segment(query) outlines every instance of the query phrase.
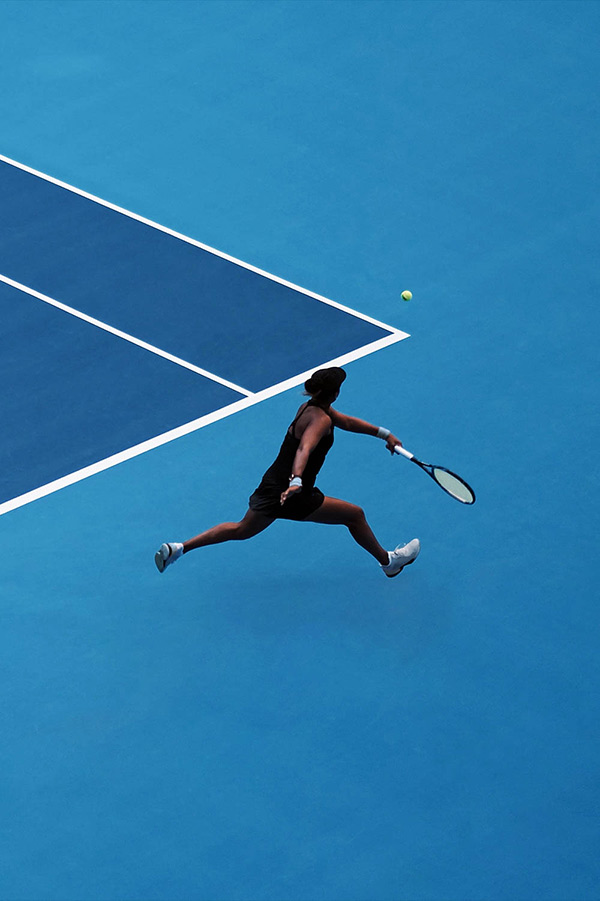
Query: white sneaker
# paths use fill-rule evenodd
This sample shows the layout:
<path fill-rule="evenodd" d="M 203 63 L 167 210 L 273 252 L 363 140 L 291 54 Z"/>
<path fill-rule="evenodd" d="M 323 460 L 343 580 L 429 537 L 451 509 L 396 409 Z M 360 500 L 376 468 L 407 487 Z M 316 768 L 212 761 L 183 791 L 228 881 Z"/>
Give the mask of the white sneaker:
<path fill-rule="evenodd" d="M 171 542 L 172 543 L 163 543 L 155 555 L 155 563 L 160 573 L 162 573 L 167 566 L 173 563 L 183 555 L 183 544 Z"/>
<path fill-rule="evenodd" d="M 414 539 L 404 546 L 399 546 L 393 551 L 389 552 L 390 563 L 386 565 L 380 565 L 386 576 L 393 577 L 399 574 L 405 566 L 409 565 L 414 562 L 420 551 L 420 540 Z"/>

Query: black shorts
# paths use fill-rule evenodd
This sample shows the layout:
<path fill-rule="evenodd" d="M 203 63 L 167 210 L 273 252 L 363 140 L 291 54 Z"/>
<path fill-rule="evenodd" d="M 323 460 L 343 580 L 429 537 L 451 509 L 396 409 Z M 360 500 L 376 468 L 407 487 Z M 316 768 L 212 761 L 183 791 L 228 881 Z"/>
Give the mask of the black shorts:
<path fill-rule="evenodd" d="M 324 501 L 324 494 L 316 487 L 304 489 L 290 497 L 283 506 L 280 502 L 281 490 L 276 490 L 258 487 L 249 499 L 249 507 L 254 511 L 270 517 L 299 521 L 304 520 L 318 509 Z"/>

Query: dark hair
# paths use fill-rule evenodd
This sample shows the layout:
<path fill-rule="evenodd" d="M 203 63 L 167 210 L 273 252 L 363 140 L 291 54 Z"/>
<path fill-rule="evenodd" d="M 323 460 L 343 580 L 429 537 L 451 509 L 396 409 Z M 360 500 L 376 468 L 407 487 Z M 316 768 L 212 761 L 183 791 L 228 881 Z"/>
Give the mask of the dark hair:
<path fill-rule="evenodd" d="M 312 397 L 323 401 L 330 402 L 335 396 L 341 385 L 346 378 L 346 374 L 344 370 L 338 367 L 332 367 L 316 371 L 304 384 L 305 393 Z"/>

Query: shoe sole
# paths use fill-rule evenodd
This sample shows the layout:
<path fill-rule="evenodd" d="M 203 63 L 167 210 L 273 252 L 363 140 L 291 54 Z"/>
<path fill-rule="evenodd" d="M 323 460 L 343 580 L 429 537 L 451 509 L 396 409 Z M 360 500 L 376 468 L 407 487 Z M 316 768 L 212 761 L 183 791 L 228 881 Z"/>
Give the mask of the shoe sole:
<path fill-rule="evenodd" d="M 170 555 L 165 559 L 162 554 L 160 549 L 154 556 L 155 562 L 157 568 L 160 573 L 164 572 Z"/>
<path fill-rule="evenodd" d="M 420 549 L 419 548 L 419 553 L 410 561 L 402 566 L 398 571 L 399 572 L 389 575 L 391 574 L 385 573 L 385 575 L 389 578 L 393 578 L 401 574 L 404 569 L 405 568 L 415 562 L 415 561 L 419 555 L 420 551 Z"/>

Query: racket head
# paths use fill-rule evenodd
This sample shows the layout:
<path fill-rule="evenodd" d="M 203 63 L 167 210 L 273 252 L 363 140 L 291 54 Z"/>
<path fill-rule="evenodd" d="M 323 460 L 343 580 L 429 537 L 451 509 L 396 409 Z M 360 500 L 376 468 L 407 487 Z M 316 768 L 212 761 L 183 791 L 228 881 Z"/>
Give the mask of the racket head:
<path fill-rule="evenodd" d="M 444 491 L 461 503 L 469 505 L 475 503 L 476 498 L 473 489 L 460 477 L 446 468 L 433 465 L 428 471 L 431 476 Z"/>

